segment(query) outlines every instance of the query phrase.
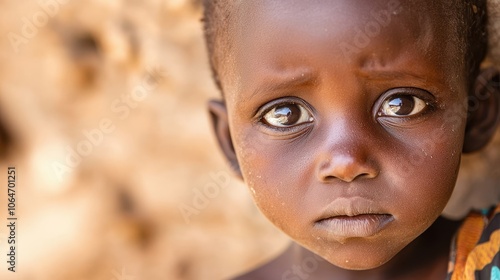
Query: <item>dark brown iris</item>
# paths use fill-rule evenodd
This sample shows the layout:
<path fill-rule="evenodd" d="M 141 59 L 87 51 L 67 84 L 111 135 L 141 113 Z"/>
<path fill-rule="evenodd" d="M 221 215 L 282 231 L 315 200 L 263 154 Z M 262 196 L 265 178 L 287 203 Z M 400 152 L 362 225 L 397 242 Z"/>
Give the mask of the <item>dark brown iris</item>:
<path fill-rule="evenodd" d="M 415 102 L 413 97 L 411 96 L 397 96 L 393 98 L 388 102 L 389 109 L 394 113 L 394 114 L 402 116 L 404 115 L 408 115 L 412 113 L 415 107 Z"/>
<path fill-rule="evenodd" d="M 280 124 L 285 125 L 292 125 L 296 124 L 299 120 L 301 115 L 301 111 L 298 105 L 290 104 L 285 105 L 276 107 L 275 111 L 274 112 L 274 118 L 278 119 Z"/>

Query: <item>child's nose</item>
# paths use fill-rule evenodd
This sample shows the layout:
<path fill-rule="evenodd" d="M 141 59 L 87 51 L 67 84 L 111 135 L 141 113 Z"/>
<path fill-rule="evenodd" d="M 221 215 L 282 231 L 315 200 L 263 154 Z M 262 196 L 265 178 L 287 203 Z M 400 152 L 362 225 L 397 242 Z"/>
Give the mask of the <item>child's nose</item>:
<path fill-rule="evenodd" d="M 320 164 L 318 172 L 318 179 L 322 182 L 329 182 L 339 180 L 349 183 L 362 178 L 369 179 L 377 177 L 379 172 L 374 163 L 369 161 L 364 157 L 359 154 L 344 153 L 342 154 L 332 154 L 331 158 Z"/>
<path fill-rule="evenodd" d="M 362 121 L 351 118 L 344 118 L 343 121 L 324 130 L 325 134 L 323 134 L 321 148 L 317 150 L 319 153 L 316 158 L 317 174 L 319 181 L 324 182 L 339 180 L 346 182 L 352 182 L 355 180 L 364 178 L 369 179 L 377 177 L 380 171 L 379 165 L 375 156 L 378 149 L 377 144 L 372 141 L 375 137 L 369 133 L 370 128 L 366 125 L 360 125 Z"/>

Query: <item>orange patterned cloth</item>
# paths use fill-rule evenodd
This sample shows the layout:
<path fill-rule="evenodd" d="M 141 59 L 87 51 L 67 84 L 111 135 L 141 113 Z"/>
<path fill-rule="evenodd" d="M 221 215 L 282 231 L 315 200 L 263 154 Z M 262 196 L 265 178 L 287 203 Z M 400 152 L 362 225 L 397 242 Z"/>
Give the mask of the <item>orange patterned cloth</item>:
<path fill-rule="evenodd" d="M 500 280 L 500 204 L 497 207 L 479 212 L 473 212 L 467 216 L 456 235 L 452 244 L 451 254 L 447 280 Z"/>

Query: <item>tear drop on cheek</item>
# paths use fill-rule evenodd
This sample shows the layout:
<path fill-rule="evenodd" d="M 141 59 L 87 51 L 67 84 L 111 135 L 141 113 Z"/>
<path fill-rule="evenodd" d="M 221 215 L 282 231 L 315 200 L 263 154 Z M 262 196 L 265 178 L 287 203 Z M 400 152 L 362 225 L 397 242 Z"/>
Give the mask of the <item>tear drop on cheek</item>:
<path fill-rule="evenodd" d="M 256 193 L 256 192 L 254 188 L 250 188 L 250 189 L 255 197 Z"/>

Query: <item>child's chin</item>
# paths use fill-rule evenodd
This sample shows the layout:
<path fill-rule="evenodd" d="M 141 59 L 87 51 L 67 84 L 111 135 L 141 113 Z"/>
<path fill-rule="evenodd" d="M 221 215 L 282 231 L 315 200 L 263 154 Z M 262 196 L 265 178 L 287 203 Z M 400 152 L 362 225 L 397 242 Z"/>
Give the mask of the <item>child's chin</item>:
<path fill-rule="evenodd" d="M 343 261 L 332 263 L 331 261 L 332 264 L 343 269 L 350 270 L 355 270 L 359 271 L 370 270 L 375 269 L 383 265 L 388 262 L 390 258 L 389 259 L 382 261 L 376 260 L 378 261 L 372 262 L 368 261 L 367 259 L 361 260 L 354 260 L 346 262 L 345 260 Z"/>
<path fill-rule="evenodd" d="M 346 250 L 342 252 L 334 251 L 327 255 L 322 255 L 320 256 L 330 263 L 340 268 L 348 270 L 368 270 L 375 269 L 382 266 L 390 261 L 400 251 L 364 250 L 360 250 L 359 248 L 353 251 Z"/>

